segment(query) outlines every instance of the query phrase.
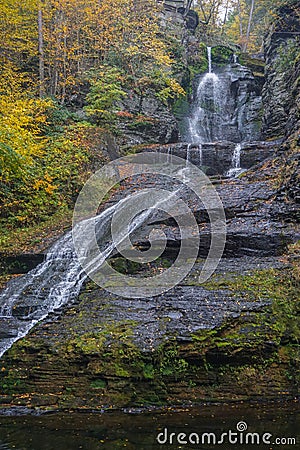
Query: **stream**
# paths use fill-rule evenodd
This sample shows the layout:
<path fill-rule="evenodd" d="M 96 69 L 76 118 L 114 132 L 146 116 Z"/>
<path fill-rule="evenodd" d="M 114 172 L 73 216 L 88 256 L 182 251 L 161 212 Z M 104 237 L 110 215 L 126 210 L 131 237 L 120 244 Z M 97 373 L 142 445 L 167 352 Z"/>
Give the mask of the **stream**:
<path fill-rule="evenodd" d="M 300 414 L 295 404 L 284 405 L 276 404 L 270 405 L 244 404 L 234 405 L 204 405 L 200 408 L 174 408 L 162 411 L 158 410 L 140 412 L 139 410 L 129 409 L 123 413 L 118 412 L 94 413 L 43 414 L 39 416 L 27 415 L 11 417 L 0 416 L 0 450 L 99 450 L 116 450 L 125 448 L 129 450 L 155 450 L 161 448 L 168 450 L 184 448 L 189 450 L 197 448 L 206 449 L 216 448 L 235 449 L 241 449 L 300 448 L 294 444 L 288 445 L 287 439 L 294 439 L 300 424 Z M 267 433 L 273 436 L 265 438 L 272 443 L 279 439 L 280 444 L 272 446 L 261 443 L 252 445 L 252 437 L 248 437 L 248 444 L 231 444 L 227 441 L 219 445 L 207 444 L 208 436 L 203 437 L 204 443 L 200 445 L 188 444 L 179 445 L 176 441 L 180 432 L 185 434 L 192 439 L 196 439 L 195 433 L 200 436 L 202 443 L 202 436 L 206 433 L 214 433 L 218 442 L 223 432 L 237 432 L 237 424 L 247 424 L 247 431 L 238 434 L 239 440 L 242 433 L 245 442 L 247 433 L 257 433 L 260 439 Z M 160 437 L 160 444 L 157 439 L 159 433 L 163 433 Z M 232 443 L 237 436 L 231 435 Z M 177 435 L 170 438 L 172 432 Z"/>

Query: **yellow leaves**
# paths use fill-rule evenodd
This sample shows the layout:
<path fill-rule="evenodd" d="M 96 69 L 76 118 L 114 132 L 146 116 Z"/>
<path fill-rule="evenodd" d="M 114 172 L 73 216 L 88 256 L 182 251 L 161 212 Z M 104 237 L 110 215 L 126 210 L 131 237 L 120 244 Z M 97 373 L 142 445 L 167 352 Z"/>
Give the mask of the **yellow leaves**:
<path fill-rule="evenodd" d="M 33 184 L 33 189 L 37 191 L 44 191 L 48 194 L 51 195 L 59 188 L 55 185 L 50 183 L 52 182 L 53 178 L 46 174 L 43 179 L 36 179 Z"/>
<path fill-rule="evenodd" d="M 125 50 L 126 53 L 131 56 L 139 54 L 139 47 L 136 45 L 129 45 Z"/>
<path fill-rule="evenodd" d="M 166 81 L 167 86 L 169 87 L 175 97 L 184 96 L 186 93 L 184 89 L 182 87 L 176 80 L 172 78 L 168 78 Z"/>
<path fill-rule="evenodd" d="M 52 107 L 53 102 L 50 100 L 43 100 L 31 98 L 25 95 L 21 85 L 24 78 L 18 74 L 12 64 L 4 64 L 0 72 L 0 89 L 3 87 L 0 98 L 0 180 L 6 184 L 15 180 L 21 180 L 26 183 L 32 178 L 38 159 L 42 158 L 45 151 L 47 140 L 43 135 L 43 127 L 47 123 L 46 114 L 48 108 Z M 11 83 L 10 89 L 5 92 L 5 87 Z"/>
<path fill-rule="evenodd" d="M 46 189 L 44 189 L 47 194 L 52 195 L 57 188 L 58 190 L 58 187 L 54 185 L 47 184 L 45 188 Z"/>
<path fill-rule="evenodd" d="M 52 177 L 47 173 L 45 173 L 44 178 L 48 183 L 51 183 L 53 179 L 53 177 Z"/>
<path fill-rule="evenodd" d="M 37 40 L 37 23 L 38 9 L 41 8 L 42 18 L 43 60 L 47 71 L 45 83 L 47 92 L 63 101 L 69 95 L 83 73 L 92 65 L 97 66 L 114 58 L 120 60 L 120 66 L 127 71 L 132 66 L 137 65 L 139 71 L 144 66 L 170 66 L 172 61 L 168 54 L 164 38 L 161 34 L 158 11 L 159 7 L 156 0 L 148 0 L 144 2 L 133 0 L 50 0 L 44 1 L 32 0 L 2 0 L 0 7 L 0 14 L 3 18 L 3 32 L 0 31 L 0 44 L 3 49 L 8 49 L 7 56 L 13 54 L 15 64 L 19 64 L 18 57 L 22 59 L 29 57 L 39 58 Z M 18 77 L 11 77 L 11 82 L 15 83 Z M 5 89 L 9 89 L 9 82 Z"/>
<path fill-rule="evenodd" d="M 26 221 L 28 218 L 25 216 L 17 215 L 14 217 L 18 220 L 17 221 L 21 223 Z"/>
<path fill-rule="evenodd" d="M 10 146 L 15 153 L 26 159 L 28 164 L 33 156 L 41 156 L 43 153 L 43 149 L 46 141 L 40 138 L 41 130 L 40 126 L 46 123 L 45 108 L 42 107 L 41 101 L 23 98 L 13 100 L 2 95 L 0 98 L 0 130 L 1 142 Z"/>
<path fill-rule="evenodd" d="M 43 184 L 43 180 L 36 180 L 33 185 L 33 187 L 35 190 L 39 190 L 40 188 Z"/>

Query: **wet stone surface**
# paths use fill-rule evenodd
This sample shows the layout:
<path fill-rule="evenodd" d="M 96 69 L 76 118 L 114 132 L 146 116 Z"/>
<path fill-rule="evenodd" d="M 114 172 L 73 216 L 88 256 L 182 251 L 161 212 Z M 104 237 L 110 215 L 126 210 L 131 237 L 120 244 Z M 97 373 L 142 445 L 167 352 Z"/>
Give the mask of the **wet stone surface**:
<path fill-rule="evenodd" d="M 142 351 L 150 352 L 160 344 L 170 339 L 185 340 L 192 340 L 191 336 L 200 330 L 217 328 L 226 321 L 260 309 L 270 303 L 271 299 L 256 300 L 240 293 L 236 294 L 227 289 L 218 289 L 208 283 L 201 286 L 198 281 L 199 274 L 204 262 L 199 259 L 190 275 L 178 286 L 159 296 L 142 299 L 134 299 L 118 297 L 92 285 L 88 284 L 86 291 L 70 308 L 65 307 L 53 314 L 46 320 L 48 345 L 57 346 L 57 339 L 61 342 L 68 339 L 75 334 L 81 335 L 100 331 L 108 324 L 129 322 L 133 324 L 133 341 Z M 242 258 L 223 259 L 217 269 L 215 280 L 248 274 L 256 270 L 286 267 L 278 258 L 264 258 L 246 257 Z M 44 336 L 44 324 L 36 326 L 34 333 L 37 338 Z M 142 278 L 140 273 L 141 283 L 147 285 L 147 278 Z"/>

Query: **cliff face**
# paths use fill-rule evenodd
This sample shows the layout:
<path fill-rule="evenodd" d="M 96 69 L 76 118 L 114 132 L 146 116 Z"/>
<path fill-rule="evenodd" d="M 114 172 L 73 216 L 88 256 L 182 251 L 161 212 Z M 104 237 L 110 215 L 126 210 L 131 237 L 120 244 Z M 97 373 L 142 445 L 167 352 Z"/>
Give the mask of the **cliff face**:
<path fill-rule="evenodd" d="M 277 18 L 265 39 L 266 81 L 263 91 L 264 114 L 263 121 L 263 135 L 267 138 L 288 135 L 299 126 L 300 116 L 300 53 L 299 49 L 300 41 L 300 9 L 298 1 L 293 1 L 279 9 Z"/>

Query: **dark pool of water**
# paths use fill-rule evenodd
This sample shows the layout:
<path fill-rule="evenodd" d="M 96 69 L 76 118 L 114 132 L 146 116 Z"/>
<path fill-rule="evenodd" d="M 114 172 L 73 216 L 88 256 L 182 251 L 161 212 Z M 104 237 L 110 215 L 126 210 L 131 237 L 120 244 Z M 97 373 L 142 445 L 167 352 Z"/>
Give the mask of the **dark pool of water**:
<path fill-rule="evenodd" d="M 196 408 L 183 408 L 139 413 L 129 412 L 125 413 L 115 412 L 107 412 L 103 414 L 71 413 L 48 414 L 37 416 L 28 415 L 14 416 L 0 416 L 0 450 L 75 450 L 79 449 L 90 450 L 102 449 L 107 450 L 125 449 L 129 450 L 184 449 L 210 449 L 214 448 L 233 449 L 300 449 L 300 414 L 299 405 L 295 402 L 290 404 L 246 405 L 206 405 Z M 240 421 L 245 423 L 238 426 L 244 428 L 247 423 L 247 430 L 237 432 L 237 425 Z M 296 443 L 288 444 L 288 438 L 297 438 Z M 265 440 L 271 444 L 263 443 L 262 438 L 267 433 Z M 277 438 L 282 439 L 279 444 L 274 445 Z M 160 432 L 160 443 L 156 440 Z M 235 434 L 231 434 L 229 442 L 229 430 Z M 239 439 L 238 444 L 234 443 L 235 439 Z M 203 433 L 212 433 L 209 437 Z M 255 443 L 250 445 L 253 438 Z M 222 437 L 222 433 L 228 433 Z M 216 440 L 214 445 L 214 435 Z"/>

